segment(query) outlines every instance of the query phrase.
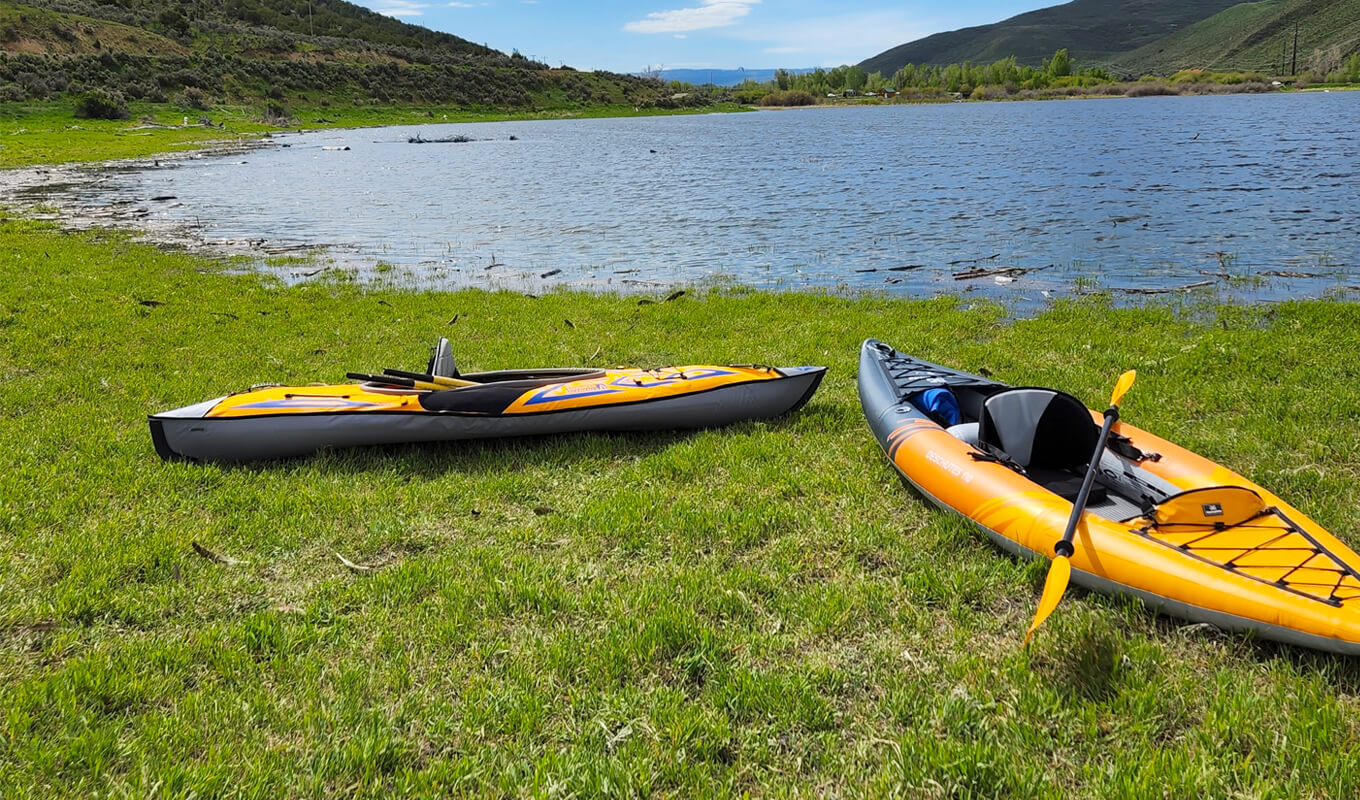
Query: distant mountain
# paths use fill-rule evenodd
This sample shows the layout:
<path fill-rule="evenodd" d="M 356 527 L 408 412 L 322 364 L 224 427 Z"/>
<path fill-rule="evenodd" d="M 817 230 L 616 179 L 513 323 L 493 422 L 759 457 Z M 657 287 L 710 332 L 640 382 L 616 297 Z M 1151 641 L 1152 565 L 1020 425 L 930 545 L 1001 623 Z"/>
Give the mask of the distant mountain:
<path fill-rule="evenodd" d="M 666 81 L 676 80 L 698 86 L 711 83 L 716 86 L 737 86 L 747 79 L 759 83 L 764 83 L 775 79 L 776 69 L 670 69 L 660 71 L 657 76 Z M 795 68 L 785 70 L 793 75 L 813 72 L 815 68 Z"/>
<path fill-rule="evenodd" d="M 1109 57 L 1108 69 L 1125 75 L 1169 74 L 1181 69 L 1200 68 L 1227 71 L 1256 71 L 1273 75 L 1289 74 L 1296 69 L 1327 73 L 1338 67 L 1342 59 L 1360 51 L 1360 0 L 1264 0 L 1236 5 L 1146 46 Z"/>
<path fill-rule="evenodd" d="M 1013 55 L 1020 64 L 1037 66 L 1059 48 L 1067 48 L 1075 60 L 1087 64 L 1102 57 L 1142 47 L 1178 30 L 1205 19 L 1234 5 L 1235 0 L 1074 0 L 1068 3 L 1028 12 L 997 23 L 941 33 L 898 46 L 860 62 L 864 71 L 891 75 L 906 64 L 990 63 Z"/>

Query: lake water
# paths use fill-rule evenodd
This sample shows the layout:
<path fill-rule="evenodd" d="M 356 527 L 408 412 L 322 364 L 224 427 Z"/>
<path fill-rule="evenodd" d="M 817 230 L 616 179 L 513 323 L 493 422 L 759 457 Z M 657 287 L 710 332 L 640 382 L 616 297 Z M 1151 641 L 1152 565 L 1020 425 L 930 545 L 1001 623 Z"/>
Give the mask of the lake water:
<path fill-rule="evenodd" d="M 1206 285 L 1202 290 L 1247 300 L 1320 295 L 1360 283 L 1360 92 L 829 108 L 699 116 L 449 124 L 305 133 L 276 137 L 274 146 L 242 154 L 162 162 L 162 166 L 99 173 L 41 189 L 41 199 L 66 206 L 127 208 L 147 225 L 191 225 L 204 236 L 278 254 L 305 243 L 327 245 L 322 262 L 382 280 L 425 287 L 504 287 L 534 292 L 560 285 L 647 292 L 717 282 L 766 288 L 874 290 L 912 296 L 971 291 L 1022 303 L 1094 288 L 1133 293 Z M 261 265 L 289 279 L 305 279 L 315 268 Z M 407 143 L 415 136 L 474 138 L 464 143 Z"/>

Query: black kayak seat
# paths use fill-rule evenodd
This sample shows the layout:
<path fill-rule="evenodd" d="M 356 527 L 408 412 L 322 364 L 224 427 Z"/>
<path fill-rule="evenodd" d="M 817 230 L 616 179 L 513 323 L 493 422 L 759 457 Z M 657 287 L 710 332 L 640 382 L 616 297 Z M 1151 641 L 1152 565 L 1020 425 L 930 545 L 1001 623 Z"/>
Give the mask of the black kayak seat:
<path fill-rule="evenodd" d="M 451 344 L 447 338 L 441 337 L 432 348 L 426 371 L 427 374 L 440 377 L 459 378 L 460 374 L 453 354 Z"/>
<path fill-rule="evenodd" d="M 1004 454 L 1010 461 L 1023 468 L 1027 477 L 1065 499 L 1075 501 L 1099 437 L 1099 430 L 1085 405 L 1071 395 L 1053 389 L 1024 387 L 1004 390 L 991 395 L 984 402 L 979 422 L 978 437 L 981 443 Z M 1093 483 L 1088 503 L 1102 503 L 1107 497 L 1104 487 Z"/>

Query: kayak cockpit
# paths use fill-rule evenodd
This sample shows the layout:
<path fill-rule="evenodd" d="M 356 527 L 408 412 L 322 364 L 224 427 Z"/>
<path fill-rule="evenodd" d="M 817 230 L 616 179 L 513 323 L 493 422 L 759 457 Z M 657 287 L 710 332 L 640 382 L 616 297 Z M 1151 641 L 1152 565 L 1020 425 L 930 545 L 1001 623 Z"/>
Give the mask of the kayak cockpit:
<path fill-rule="evenodd" d="M 1075 397 L 1053 389 L 1032 387 L 1012 388 L 997 384 L 990 387 L 967 386 L 947 389 L 957 406 L 957 417 L 916 405 L 931 402 L 949 404 L 937 395 L 928 400 L 917 393 L 907 401 L 937 423 L 954 422 L 944 430 L 975 448 L 974 460 L 997 461 L 1016 470 L 1032 482 L 1071 502 L 1076 498 L 1100 432 L 1088 408 Z M 1087 504 L 1087 511 L 1115 522 L 1133 519 L 1180 490 L 1139 466 L 1143 454 L 1117 440 L 1103 452 Z"/>

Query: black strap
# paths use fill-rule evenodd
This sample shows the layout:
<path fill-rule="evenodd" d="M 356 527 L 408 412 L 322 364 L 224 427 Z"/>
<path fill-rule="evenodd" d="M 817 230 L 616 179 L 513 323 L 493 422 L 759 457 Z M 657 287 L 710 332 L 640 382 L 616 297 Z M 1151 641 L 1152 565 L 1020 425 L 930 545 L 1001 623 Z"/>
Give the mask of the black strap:
<path fill-rule="evenodd" d="M 996 463 L 1006 467 L 1022 475 L 1026 475 L 1026 470 L 1019 464 L 1013 460 L 1003 451 L 985 442 L 980 442 L 974 445 L 975 449 L 969 452 L 970 457 L 976 462 Z"/>
<path fill-rule="evenodd" d="M 1120 456 L 1135 461 L 1158 461 L 1162 458 L 1161 454 L 1153 452 L 1145 452 L 1133 445 L 1130 438 L 1117 432 L 1111 431 L 1107 443 L 1107 447 Z"/>

